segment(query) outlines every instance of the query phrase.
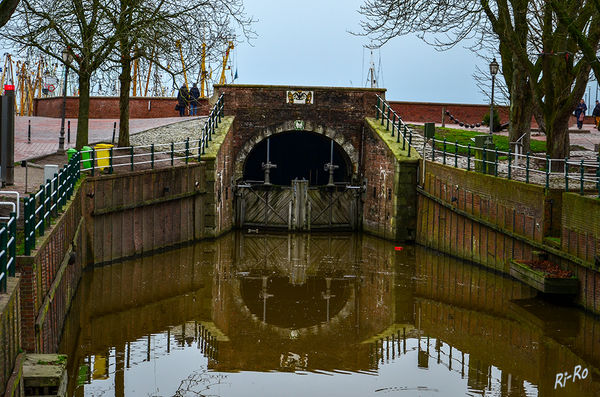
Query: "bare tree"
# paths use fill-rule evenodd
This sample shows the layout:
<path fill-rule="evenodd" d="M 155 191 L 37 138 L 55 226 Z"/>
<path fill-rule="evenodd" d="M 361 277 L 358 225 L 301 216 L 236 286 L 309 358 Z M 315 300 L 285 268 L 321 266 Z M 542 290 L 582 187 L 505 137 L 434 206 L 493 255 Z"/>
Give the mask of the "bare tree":
<path fill-rule="evenodd" d="M 90 85 L 91 76 L 105 60 L 115 45 L 115 39 L 106 15 L 105 0 L 22 0 L 16 10 L 14 16 L 1 34 L 23 49 L 34 47 L 40 52 L 62 62 L 61 55 L 64 49 L 72 55 L 73 61 L 70 66 L 78 74 L 79 92 L 79 108 L 76 147 L 80 148 L 88 144 Z"/>
<path fill-rule="evenodd" d="M 483 40 L 490 37 L 495 38 L 502 63 L 502 71 L 510 96 L 511 142 L 529 131 L 532 113 L 547 136 L 547 152 L 553 158 L 563 158 L 569 153 L 568 124 L 570 115 L 578 100 L 582 95 L 589 77 L 590 65 L 579 53 L 579 48 L 574 33 L 556 23 L 556 17 L 549 2 L 541 0 L 439 0 L 416 0 L 405 2 L 390 0 L 367 0 L 360 10 L 365 19 L 362 24 L 363 32 L 381 44 L 398 35 L 416 33 L 424 40 L 441 48 L 450 47 L 468 38 Z M 592 10 L 594 0 L 562 0 L 561 4 L 565 6 L 573 20 L 574 28 L 590 40 L 593 48 L 597 47 L 599 25 L 597 19 L 600 12 Z"/>
<path fill-rule="evenodd" d="M 216 56 L 222 42 L 236 39 L 236 28 L 242 31 L 246 38 L 250 38 L 252 19 L 248 18 L 245 14 L 242 0 L 197 0 L 192 2 L 181 0 L 121 0 L 112 5 L 118 7 L 112 10 L 107 7 L 118 43 L 115 49 L 112 60 L 120 66 L 120 98 L 119 105 L 120 111 L 119 146 L 129 146 L 129 101 L 132 79 L 131 73 L 133 60 L 147 59 L 154 67 L 171 76 L 175 87 L 175 77 L 181 75 L 184 69 L 181 58 L 187 59 L 186 70 L 191 71 L 199 67 L 201 47 L 205 44 L 209 59 Z M 180 43 L 180 47 L 175 44 Z"/>

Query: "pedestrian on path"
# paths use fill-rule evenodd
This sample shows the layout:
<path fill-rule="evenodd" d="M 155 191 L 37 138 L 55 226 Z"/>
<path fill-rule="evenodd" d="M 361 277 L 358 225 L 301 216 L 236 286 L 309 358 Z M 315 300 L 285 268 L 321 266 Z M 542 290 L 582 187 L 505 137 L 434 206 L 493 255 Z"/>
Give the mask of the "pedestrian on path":
<path fill-rule="evenodd" d="M 194 83 L 193 86 L 190 91 L 190 116 L 196 116 L 197 114 L 197 109 L 199 102 L 200 92 L 198 88 L 196 83 Z"/>
<path fill-rule="evenodd" d="M 596 100 L 596 104 L 591 115 L 595 117 L 595 122 L 597 130 L 598 129 L 600 129 L 600 101 Z"/>
<path fill-rule="evenodd" d="M 181 117 L 185 116 L 185 112 L 189 102 L 189 92 L 186 85 L 184 85 L 186 84 L 182 85 L 178 93 L 177 100 L 178 102 L 177 106 L 177 110 L 179 110 L 179 116 Z"/>
<path fill-rule="evenodd" d="M 578 129 L 582 129 L 584 119 L 586 111 L 587 111 L 587 107 L 584 100 L 585 99 L 581 99 L 579 104 L 577 106 L 574 113 L 577 120 L 577 127 Z"/>

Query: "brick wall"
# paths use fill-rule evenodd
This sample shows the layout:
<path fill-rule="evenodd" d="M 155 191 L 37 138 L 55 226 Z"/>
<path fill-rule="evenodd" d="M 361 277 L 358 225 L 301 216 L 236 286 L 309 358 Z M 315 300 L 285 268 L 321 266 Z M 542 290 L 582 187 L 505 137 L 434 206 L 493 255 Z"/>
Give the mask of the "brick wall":
<path fill-rule="evenodd" d="M 177 98 L 141 97 L 130 97 L 130 118 L 150 118 L 173 117 L 178 116 L 179 112 L 174 109 L 177 102 Z M 89 119 L 119 119 L 119 97 L 90 97 Z M 63 97 L 52 97 L 50 98 L 38 98 L 34 99 L 34 116 L 60 118 L 62 114 L 62 109 Z M 66 106 L 66 118 L 77 118 L 79 109 L 79 97 L 67 97 Z M 200 99 L 200 103 L 198 109 L 199 115 L 207 115 L 209 112 L 209 107 L 208 99 Z"/>
<path fill-rule="evenodd" d="M 9 277 L 7 283 L 7 292 L 0 295 L 0 391 L 0 395 L 4 395 L 8 383 L 14 371 L 18 372 L 21 368 L 16 368 L 17 358 L 20 352 L 21 345 L 20 306 L 19 277 Z M 18 390 L 23 387 L 9 385 L 9 388 Z M 20 383 L 18 378 L 16 383 Z"/>
<path fill-rule="evenodd" d="M 417 242 L 440 251 L 481 264 L 505 273 L 509 273 L 509 260 L 514 259 L 531 260 L 535 251 L 543 250 L 540 246 L 544 238 L 556 228 L 557 213 L 550 215 L 550 211 L 562 213 L 563 252 L 589 259 L 592 239 L 590 225 L 595 225 L 596 212 L 593 206 L 582 206 L 573 202 L 579 196 L 574 194 L 563 194 L 562 200 L 556 201 L 557 191 L 545 192 L 543 187 L 526 184 L 427 162 L 425 193 L 432 196 L 419 195 L 418 208 Z M 590 265 L 585 266 L 562 255 L 555 255 L 550 251 L 549 259 L 572 271 L 580 281 L 580 291 L 576 299 L 577 303 L 596 314 L 600 312 L 600 273 Z M 579 233 L 564 225 L 579 225 Z M 571 244 L 567 243 L 571 233 Z M 566 243 L 571 252 L 564 248 Z"/>
<path fill-rule="evenodd" d="M 225 135 L 216 155 L 214 161 L 207 162 L 209 179 L 214 179 L 214 184 L 210 184 L 214 190 L 214 202 L 215 214 L 213 235 L 219 235 L 231 229 L 234 225 L 234 187 L 232 183 L 235 170 L 235 159 L 232 154 L 235 134 L 229 123 L 229 126 L 223 126 L 218 130 Z"/>
<path fill-rule="evenodd" d="M 561 244 L 563 250 L 587 262 L 596 266 L 600 266 L 600 201 L 597 197 L 584 196 L 574 193 L 565 193 L 563 196 L 562 229 Z"/>
<path fill-rule="evenodd" d="M 388 144 L 398 149 L 402 146 L 392 139 L 392 142 L 385 142 L 382 137 L 390 134 L 384 130 L 372 119 L 366 119 L 365 124 L 361 158 L 365 165 L 363 174 L 366 179 L 366 191 L 363 195 L 363 231 L 385 238 L 400 241 L 413 241 L 415 237 L 416 221 L 416 187 L 418 176 L 418 159 L 407 157 L 407 153 L 395 153 Z"/>
<path fill-rule="evenodd" d="M 88 242 L 84 239 L 81 204 L 81 189 L 78 188 L 65 212 L 55 221 L 55 225 L 38 241 L 38 247 L 29 257 L 19 256 L 17 260 L 17 271 L 21 272 L 22 282 L 20 289 L 21 293 L 21 309 L 22 343 L 23 349 L 29 352 L 51 352 L 56 349 L 65 316 L 69 309 L 72 297 L 77 287 L 84 263 L 84 258 Z M 71 249 L 71 242 L 75 242 L 77 253 L 74 263 L 68 264 L 68 256 Z"/>
<path fill-rule="evenodd" d="M 483 119 L 484 115 L 489 112 L 490 106 L 483 104 L 465 104 L 443 103 L 417 102 L 391 101 L 389 103 L 393 110 L 405 121 L 420 122 L 431 122 L 442 123 L 442 113 L 444 109 L 448 111 L 459 121 L 470 124 L 480 123 Z M 495 106 L 498 112 L 501 123 L 506 123 L 509 119 L 509 108 L 506 106 Z M 446 123 L 453 123 L 447 115 L 446 117 Z"/>
<path fill-rule="evenodd" d="M 215 92 L 223 92 L 225 96 L 225 114 L 235 116 L 234 127 L 235 134 L 233 138 L 231 154 L 236 161 L 240 152 L 246 142 L 264 138 L 264 131 L 278 126 L 284 123 L 299 120 L 304 121 L 306 125 L 318 126 L 341 135 L 345 141 L 350 143 L 357 153 L 360 149 L 362 128 L 365 116 L 375 116 L 376 95 L 384 96 L 385 89 L 363 89 L 316 87 L 257 86 L 235 85 L 226 86 L 215 86 Z M 287 90 L 302 90 L 314 92 L 314 104 L 286 104 L 286 94 Z M 325 130 L 313 131 L 323 134 Z"/>

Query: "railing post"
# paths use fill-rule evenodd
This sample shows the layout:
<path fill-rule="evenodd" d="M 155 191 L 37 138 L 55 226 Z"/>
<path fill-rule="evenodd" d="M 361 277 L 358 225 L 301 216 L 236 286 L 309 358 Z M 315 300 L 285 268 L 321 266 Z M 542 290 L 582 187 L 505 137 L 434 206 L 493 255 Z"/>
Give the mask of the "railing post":
<path fill-rule="evenodd" d="M 381 117 L 380 122 L 382 127 L 384 124 L 384 117 L 386 104 L 385 101 L 382 100 L 381 103 Z"/>
<path fill-rule="evenodd" d="M 394 133 L 396 121 L 396 114 L 394 111 L 393 116 L 393 120 L 392 125 L 391 136 L 394 137 Z"/>
<path fill-rule="evenodd" d="M 58 217 L 59 205 L 60 196 L 59 193 L 60 193 L 59 188 L 59 174 L 55 172 L 52 184 L 51 193 L 51 194 L 54 198 L 50 203 L 51 207 L 53 204 L 55 209 L 54 212 L 54 217 Z"/>
<path fill-rule="evenodd" d="M 407 128 L 405 124 L 403 126 L 403 141 L 402 150 L 405 150 L 406 138 Z"/>
<path fill-rule="evenodd" d="M 14 277 L 16 270 L 16 240 L 17 230 L 16 225 L 17 219 L 17 215 L 15 212 L 11 212 L 10 215 L 11 219 L 9 229 L 8 228 L 9 234 L 9 240 L 11 239 L 13 240 L 9 250 L 10 257 L 13 258 L 13 262 L 9 272 L 9 276 Z"/>
<path fill-rule="evenodd" d="M 379 114 L 380 100 L 379 96 L 377 96 L 376 113 L 376 120 L 380 119 L 379 118 Z"/>
<path fill-rule="evenodd" d="M 202 146 L 201 148 L 202 141 L 200 138 L 198 141 L 198 162 L 202 161 L 201 160 L 201 158 Z"/>
<path fill-rule="evenodd" d="M 508 155 L 508 177 L 509 181 L 511 179 L 511 175 L 512 159 L 512 154 L 511 149 L 509 146 Z"/>
<path fill-rule="evenodd" d="M 175 165 L 174 164 L 174 144 L 172 141 L 170 146 L 171 150 L 171 154 L 170 152 L 171 160 L 171 166 Z"/>
<path fill-rule="evenodd" d="M 467 147 L 467 171 L 470 171 L 471 167 L 471 144 L 469 143 Z"/>
<path fill-rule="evenodd" d="M 527 152 L 526 159 L 526 183 L 529 183 L 529 179 L 530 163 L 530 152 Z"/>
<path fill-rule="evenodd" d="M 188 164 L 189 158 L 189 137 L 186 138 L 185 147 L 185 163 Z"/>
<path fill-rule="evenodd" d="M 456 141 L 454 147 L 455 147 L 454 152 L 454 165 L 456 169 L 458 166 L 457 161 L 458 163 L 458 144 Z"/>
<path fill-rule="evenodd" d="M 582 159 L 580 163 L 580 194 L 583 195 L 584 193 L 584 160 Z"/>
<path fill-rule="evenodd" d="M 37 223 L 36 214 L 36 203 L 35 194 L 31 193 L 33 194 L 30 194 L 30 229 L 31 233 L 30 238 L 30 250 L 31 250 L 35 249 L 36 243 L 36 221 Z"/>
<path fill-rule="evenodd" d="M 551 165 L 550 161 L 550 158 L 547 154 L 546 156 L 546 169 L 545 188 L 548 189 L 549 189 L 550 167 Z"/>
<path fill-rule="evenodd" d="M 30 199 L 25 197 L 24 202 L 24 254 L 29 257 L 30 253 L 30 249 L 29 245 L 30 235 Z"/>
<path fill-rule="evenodd" d="M 211 141 L 212 141 L 213 127 L 214 129 L 213 122 L 213 117 L 209 117 L 208 123 L 209 122 L 208 136 L 208 140 Z"/>
<path fill-rule="evenodd" d="M 91 152 L 91 175 L 94 176 L 95 172 L 95 152 L 93 149 Z"/>
<path fill-rule="evenodd" d="M 40 197 L 39 195 L 40 203 L 40 212 L 39 217 L 40 217 L 39 221 L 40 225 L 39 232 L 39 236 L 42 236 L 45 232 L 45 204 L 44 206 L 45 200 L 45 190 L 44 185 L 40 185 Z"/>
<path fill-rule="evenodd" d="M 495 151 L 495 161 L 494 176 L 497 177 L 498 175 L 498 161 L 499 159 L 498 150 L 496 146 Z"/>
<path fill-rule="evenodd" d="M 596 184 L 597 184 L 598 196 L 600 199 L 600 155 L 598 155 L 597 158 L 597 163 L 598 161 L 596 172 L 597 181 Z"/>
<path fill-rule="evenodd" d="M 7 231 L 6 224 L 2 223 L 0 226 L 0 253 L 2 254 L 0 257 L 0 272 L 3 276 L 1 281 L 0 279 L 0 292 L 5 293 L 7 289 L 7 264 L 8 260 L 7 239 Z"/>
<path fill-rule="evenodd" d="M 409 158 L 411 154 L 412 140 L 412 131 L 409 131 L 409 138 L 408 153 Z"/>
<path fill-rule="evenodd" d="M 134 169 L 134 149 L 132 145 L 130 148 L 130 170 L 133 171 Z"/>
<path fill-rule="evenodd" d="M 446 138 L 444 138 L 443 143 L 443 163 L 445 166 L 446 162 L 446 153 L 447 143 Z"/>
<path fill-rule="evenodd" d="M 52 213 L 51 209 L 52 203 L 52 199 L 51 180 L 47 178 L 45 186 L 46 192 L 46 198 L 45 202 L 47 202 L 47 204 L 45 204 L 45 210 L 48 220 L 48 227 L 50 226 L 52 218 Z"/>
<path fill-rule="evenodd" d="M 569 190 L 568 170 L 568 157 L 565 157 L 564 169 L 565 183 L 565 191 L 568 192 Z"/>
<path fill-rule="evenodd" d="M 109 174 L 112 174 L 113 172 L 113 150 L 112 146 L 109 150 Z"/>
<path fill-rule="evenodd" d="M 153 142 L 151 145 L 151 168 L 154 169 L 154 163 L 155 151 L 155 147 Z"/>
<path fill-rule="evenodd" d="M 386 131 L 389 131 L 390 118 L 391 110 L 391 109 L 388 105 L 387 116 L 386 127 Z"/>

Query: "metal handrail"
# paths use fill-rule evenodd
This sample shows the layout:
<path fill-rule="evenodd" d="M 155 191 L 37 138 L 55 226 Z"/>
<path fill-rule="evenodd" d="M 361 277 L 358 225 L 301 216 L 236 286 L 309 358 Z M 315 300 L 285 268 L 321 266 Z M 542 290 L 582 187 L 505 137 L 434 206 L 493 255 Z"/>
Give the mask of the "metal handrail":
<path fill-rule="evenodd" d="M 7 293 L 7 282 L 8 277 L 15 277 L 16 257 L 16 213 L 12 212 L 7 223 L 0 224 L 0 293 Z"/>
<path fill-rule="evenodd" d="M 436 147 L 436 142 L 434 138 L 430 148 L 426 147 L 425 139 L 420 134 L 414 133 L 384 99 L 377 95 L 376 114 L 376 120 L 389 131 L 391 126 L 391 137 L 396 133 L 396 142 L 400 143 L 400 134 L 402 130 L 402 149 L 408 143 L 408 156 L 412 147 L 419 151 L 429 149 L 430 161 L 439 161 L 445 165 L 449 157 L 456 167 L 472 170 L 471 163 L 481 164 L 484 169 L 493 167 L 495 176 L 511 179 L 523 180 L 527 183 L 533 183 L 544 184 L 546 188 L 550 188 L 550 182 L 559 178 L 564 180 L 565 191 L 574 190 L 569 188 L 569 181 L 577 181 L 579 193 L 583 195 L 594 184 L 600 199 L 600 155 L 597 161 L 585 160 L 574 161 L 569 159 L 552 159 L 547 156 L 540 156 L 529 154 L 513 153 L 510 149 L 506 152 L 493 149 L 494 159 L 490 160 L 485 155 L 480 158 L 472 158 L 473 153 L 489 154 L 488 149 L 474 147 L 446 141 L 436 141 L 441 145 L 441 149 Z M 544 182 L 532 180 L 533 175 L 543 176 Z M 508 164 L 499 162 L 499 157 L 507 157 Z M 551 170 L 563 167 L 563 171 L 558 172 Z M 436 157 L 436 148 L 441 156 Z M 429 161 L 427 154 L 423 161 Z M 467 152 L 466 156 L 458 152 Z M 535 164 L 540 164 L 540 168 L 536 168 Z M 524 139 L 524 134 L 517 141 Z M 562 167 L 555 165 L 563 163 Z"/>

